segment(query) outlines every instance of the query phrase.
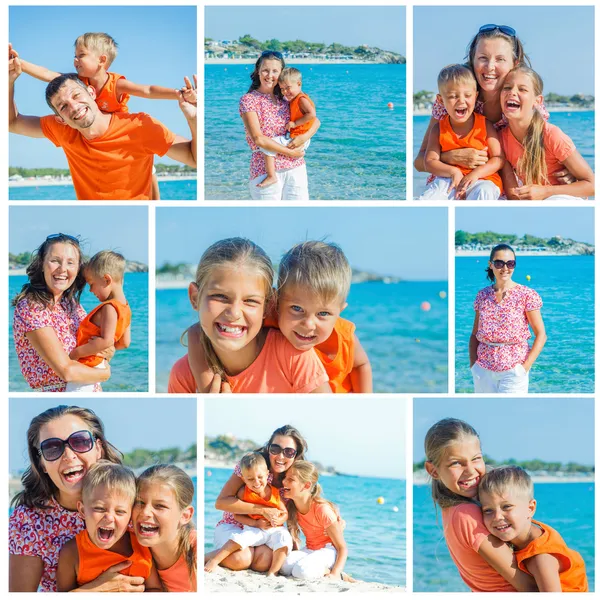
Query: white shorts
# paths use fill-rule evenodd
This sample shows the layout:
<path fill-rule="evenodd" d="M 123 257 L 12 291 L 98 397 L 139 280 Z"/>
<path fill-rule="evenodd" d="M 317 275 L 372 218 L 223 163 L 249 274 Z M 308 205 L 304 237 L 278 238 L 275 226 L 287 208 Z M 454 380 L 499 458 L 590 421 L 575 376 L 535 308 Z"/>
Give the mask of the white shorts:
<path fill-rule="evenodd" d="M 337 551 L 331 544 L 327 544 L 324 548 L 317 550 L 310 550 L 304 547 L 302 550 L 292 551 L 286 558 L 280 572 L 282 575 L 289 576 L 300 579 L 316 579 L 324 576 L 327 570 L 331 570 L 335 562 L 337 555 Z"/>
<path fill-rule="evenodd" d="M 263 188 L 256 187 L 266 178 L 266 174 L 257 177 L 249 181 L 249 187 L 251 199 L 256 200 L 309 200 L 307 175 L 306 166 L 305 164 L 298 167 L 291 169 L 277 171 L 276 173 L 278 180 L 276 184 Z"/>
<path fill-rule="evenodd" d="M 455 199 L 456 187 L 450 192 L 448 191 L 452 181 L 452 178 L 436 177 L 428 186 L 418 200 Z M 500 196 L 500 189 L 492 182 L 488 180 L 478 180 L 468 188 L 465 200 L 498 200 Z"/>
<path fill-rule="evenodd" d="M 66 392 L 93 392 L 96 385 L 96 383 L 84 384 L 69 382 L 66 387 Z M 93 368 L 106 370 L 106 362 L 104 359 L 102 362 L 94 367 Z"/>
<path fill-rule="evenodd" d="M 289 138 L 285 136 L 276 136 L 270 139 L 281 145 L 287 147 L 292 138 Z M 259 151 L 265 155 L 273 157 L 276 156 L 277 152 L 275 152 L 261 148 L 257 151 Z M 310 146 L 310 139 L 305 142 L 303 146 L 303 150 L 305 150 Z"/>
<path fill-rule="evenodd" d="M 262 545 L 266 545 L 273 550 L 277 550 L 281 548 L 287 548 L 289 553 L 292 549 L 293 543 L 291 535 L 286 527 L 275 527 L 265 530 L 258 528 L 244 525 L 244 529 L 232 534 L 230 540 L 238 544 L 243 549 L 249 547 L 254 547 Z"/>
<path fill-rule="evenodd" d="M 215 549 L 219 549 L 223 547 L 227 541 L 232 539 L 233 534 L 241 532 L 242 528 L 238 526 L 228 523 L 222 523 L 216 526 L 214 533 L 213 541 Z"/>
<path fill-rule="evenodd" d="M 524 367 L 520 364 L 506 371 L 495 372 L 484 368 L 476 362 L 471 369 L 474 382 L 474 389 L 475 393 L 497 393 L 528 394 L 529 372 L 525 371 Z"/>

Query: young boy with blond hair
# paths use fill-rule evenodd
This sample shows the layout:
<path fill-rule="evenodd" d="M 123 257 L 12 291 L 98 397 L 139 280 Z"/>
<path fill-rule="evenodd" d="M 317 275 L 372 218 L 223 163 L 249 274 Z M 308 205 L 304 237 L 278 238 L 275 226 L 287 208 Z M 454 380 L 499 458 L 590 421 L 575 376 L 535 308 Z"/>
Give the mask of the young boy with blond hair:
<path fill-rule="evenodd" d="M 128 527 L 136 494 L 136 481 L 134 473 L 125 466 L 104 460 L 100 460 L 91 467 L 84 477 L 82 485 L 82 499 L 77 502 L 77 509 L 85 521 L 86 529 L 64 544 L 60 551 L 57 572 L 57 591 L 62 592 L 72 591 L 95 580 L 102 574 L 120 563 L 128 561 L 132 564 L 119 572 L 132 577 L 140 577 L 144 579 L 144 591 L 163 591 L 160 579 L 152 561 L 150 549 L 139 544 L 135 535 Z"/>
<path fill-rule="evenodd" d="M 580 554 L 568 547 L 558 532 L 551 527 L 533 519 L 536 508 L 531 477 L 521 467 L 507 466 L 493 469 L 484 475 L 479 484 L 478 491 L 484 523 L 489 532 L 501 540 L 511 544 L 515 549 L 515 557 L 519 569 L 534 576 L 539 592 L 588 592 L 588 586 L 584 561 Z"/>
<path fill-rule="evenodd" d="M 77 346 L 70 352 L 70 358 L 88 366 L 101 369 L 106 368 L 106 363 L 98 354 L 119 342 L 120 349 L 129 347 L 131 339 L 131 310 L 124 293 L 123 289 L 126 260 L 120 253 L 106 250 L 95 254 L 84 267 L 84 276 L 91 292 L 101 303 L 88 314 L 80 324 L 77 335 Z M 66 392 L 94 391 L 94 384 L 67 383 Z"/>

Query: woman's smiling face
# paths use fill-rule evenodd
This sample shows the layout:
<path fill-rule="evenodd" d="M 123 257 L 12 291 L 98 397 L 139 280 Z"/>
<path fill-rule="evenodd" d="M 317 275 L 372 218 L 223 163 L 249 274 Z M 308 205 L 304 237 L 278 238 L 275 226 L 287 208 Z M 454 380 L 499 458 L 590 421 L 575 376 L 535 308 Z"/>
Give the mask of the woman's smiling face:
<path fill-rule="evenodd" d="M 277 455 L 273 455 L 269 450 L 270 469 L 272 473 L 277 474 L 287 471 L 294 462 L 295 458 L 288 458 L 281 452 Z M 298 449 L 296 442 L 293 437 L 289 436 L 276 435 L 272 440 L 270 446 L 274 444 L 279 445 L 282 449 L 289 448 Z"/>
<path fill-rule="evenodd" d="M 258 70 L 260 81 L 260 91 L 264 93 L 273 93 L 282 70 L 282 63 L 276 59 L 267 59 L 262 61 Z"/>
<path fill-rule="evenodd" d="M 72 286 L 78 274 L 80 265 L 80 258 L 79 251 L 74 245 L 69 243 L 58 242 L 51 245 L 47 251 L 43 261 L 43 270 L 45 283 L 50 293 L 57 299 Z"/>
<path fill-rule="evenodd" d="M 516 260 L 514 253 L 506 249 L 502 250 L 497 250 L 494 254 L 491 261 L 488 262 L 489 267 L 491 268 L 497 282 L 507 282 L 511 280 L 514 272 L 514 266 L 511 270 L 506 264 L 500 268 L 495 267 L 493 261 L 499 260 L 505 262 Z"/>
<path fill-rule="evenodd" d="M 480 40 L 477 44 L 473 59 L 473 66 L 476 78 L 481 90 L 485 92 L 499 93 L 501 89 L 507 74 L 514 68 L 513 47 L 507 40 L 500 37 L 495 38 L 485 38 Z"/>

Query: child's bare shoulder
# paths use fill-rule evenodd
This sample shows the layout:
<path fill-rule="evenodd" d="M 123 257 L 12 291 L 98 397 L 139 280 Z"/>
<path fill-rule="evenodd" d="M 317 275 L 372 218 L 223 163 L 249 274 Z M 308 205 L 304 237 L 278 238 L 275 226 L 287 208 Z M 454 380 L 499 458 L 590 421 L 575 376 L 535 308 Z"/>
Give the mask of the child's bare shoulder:
<path fill-rule="evenodd" d="M 63 545 L 59 553 L 59 557 L 61 561 L 67 561 L 76 564 L 78 561 L 78 549 L 76 539 L 72 538 Z"/>

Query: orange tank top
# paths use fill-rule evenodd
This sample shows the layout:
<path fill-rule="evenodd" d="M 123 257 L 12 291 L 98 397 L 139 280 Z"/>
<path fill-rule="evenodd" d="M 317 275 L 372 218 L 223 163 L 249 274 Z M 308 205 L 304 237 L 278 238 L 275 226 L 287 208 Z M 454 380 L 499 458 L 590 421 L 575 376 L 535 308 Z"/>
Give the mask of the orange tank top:
<path fill-rule="evenodd" d="M 124 94 L 117 96 L 116 86 L 118 80 L 126 78 L 116 73 L 107 72 L 108 79 L 96 97 L 96 103 L 101 111 L 106 113 L 123 112 L 128 112 L 127 104 L 130 98 L 130 94 Z M 87 86 L 91 85 L 88 78 L 82 77 L 80 78 Z"/>
<path fill-rule="evenodd" d="M 272 485 L 270 485 L 271 493 L 270 498 L 266 500 L 256 493 L 252 491 L 246 486 L 244 488 L 243 501 L 269 507 L 279 508 L 280 502 L 280 497 L 279 490 Z M 252 518 L 256 520 L 263 518 L 262 515 L 248 515 Z"/>
<path fill-rule="evenodd" d="M 176 563 L 167 569 L 162 570 L 158 569 L 158 573 L 163 585 L 168 592 L 197 592 L 197 577 L 191 578 L 185 556 L 182 554 L 176 562 Z M 194 530 L 190 537 L 192 544 L 194 555 L 196 554 L 197 540 L 196 530 Z"/>
<path fill-rule="evenodd" d="M 316 354 L 323 365 L 329 378 L 329 383 L 333 393 L 348 393 L 353 391 L 350 375 L 354 361 L 354 339 L 355 325 L 346 319 L 338 318 L 331 335 L 326 341 L 314 347 Z M 266 317 L 265 326 L 278 328 L 278 320 L 274 317 Z"/>
<path fill-rule="evenodd" d="M 111 567 L 127 560 L 133 564 L 119 573 L 130 576 L 148 578 L 152 568 L 152 557 L 150 549 L 139 544 L 135 535 L 128 530 L 125 535 L 130 536 L 133 551 L 129 558 L 109 550 L 100 549 L 92 543 L 86 530 L 83 530 L 75 537 L 79 556 L 77 582 L 80 586 L 94 580 Z"/>
<path fill-rule="evenodd" d="M 91 311 L 79 325 L 77 336 L 77 345 L 78 347 L 88 342 L 93 337 L 98 337 L 101 333 L 100 327 L 91 322 L 92 316 L 105 305 L 109 304 L 113 306 L 117 312 L 117 325 L 115 333 L 114 342 L 118 341 L 123 335 L 131 323 L 131 310 L 128 304 L 122 304 L 115 300 L 109 300 L 100 304 Z M 103 359 L 98 356 L 87 356 L 79 359 L 78 362 L 86 365 L 92 367 L 99 365 Z"/>
<path fill-rule="evenodd" d="M 306 98 L 314 108 L 314 103 L 305 93 L 301 92 L 290 102 L 290 121 L 296 121 L 304 116 L 300 108 L 300 98 Z M 294 138 L 307 132 L 311 127 L 314 119 L 311 119 L 310 121 L 292 129 L 290 132 L 291 137 Z"/>
<path fill-rule="evenodd" d="M 473 112 L 474 124 L 472 129 L 466 136 L 459 138 L 452 128 L 450 121 L 449 115 L 445 115 L 439 122 L 440 133 L 439 138 L 440 146 L 442 152 L 465 148 L 472 148 L 478 150 L 482 150 L 488 147 L 487 140 L 486 119 L 483 115 Z M 483 178 L 492 182 L 502 191 L 502 181 L 498 172 Z M 458 165 L 458 168 L 462 171 L 463 175 L 469 174 L 472 170 Z"/>
<path fill-rule="evenodd" d="M 588 592 L 588 584 L 585 569 L 585 564 L 581 555 L 568 547 L 558 532 L 549 526 L 533 519 L 532 523 L 540 527 L 543 532 L 541 536 L 534 540 L 523 549 L 515 551 L 518 567 L 524 572 L 529 573 L 525 563 L 527 559 L 539 554 L 553 554 L 559 561 L 561 570 L 559 574 L 562 592 Z"/>

